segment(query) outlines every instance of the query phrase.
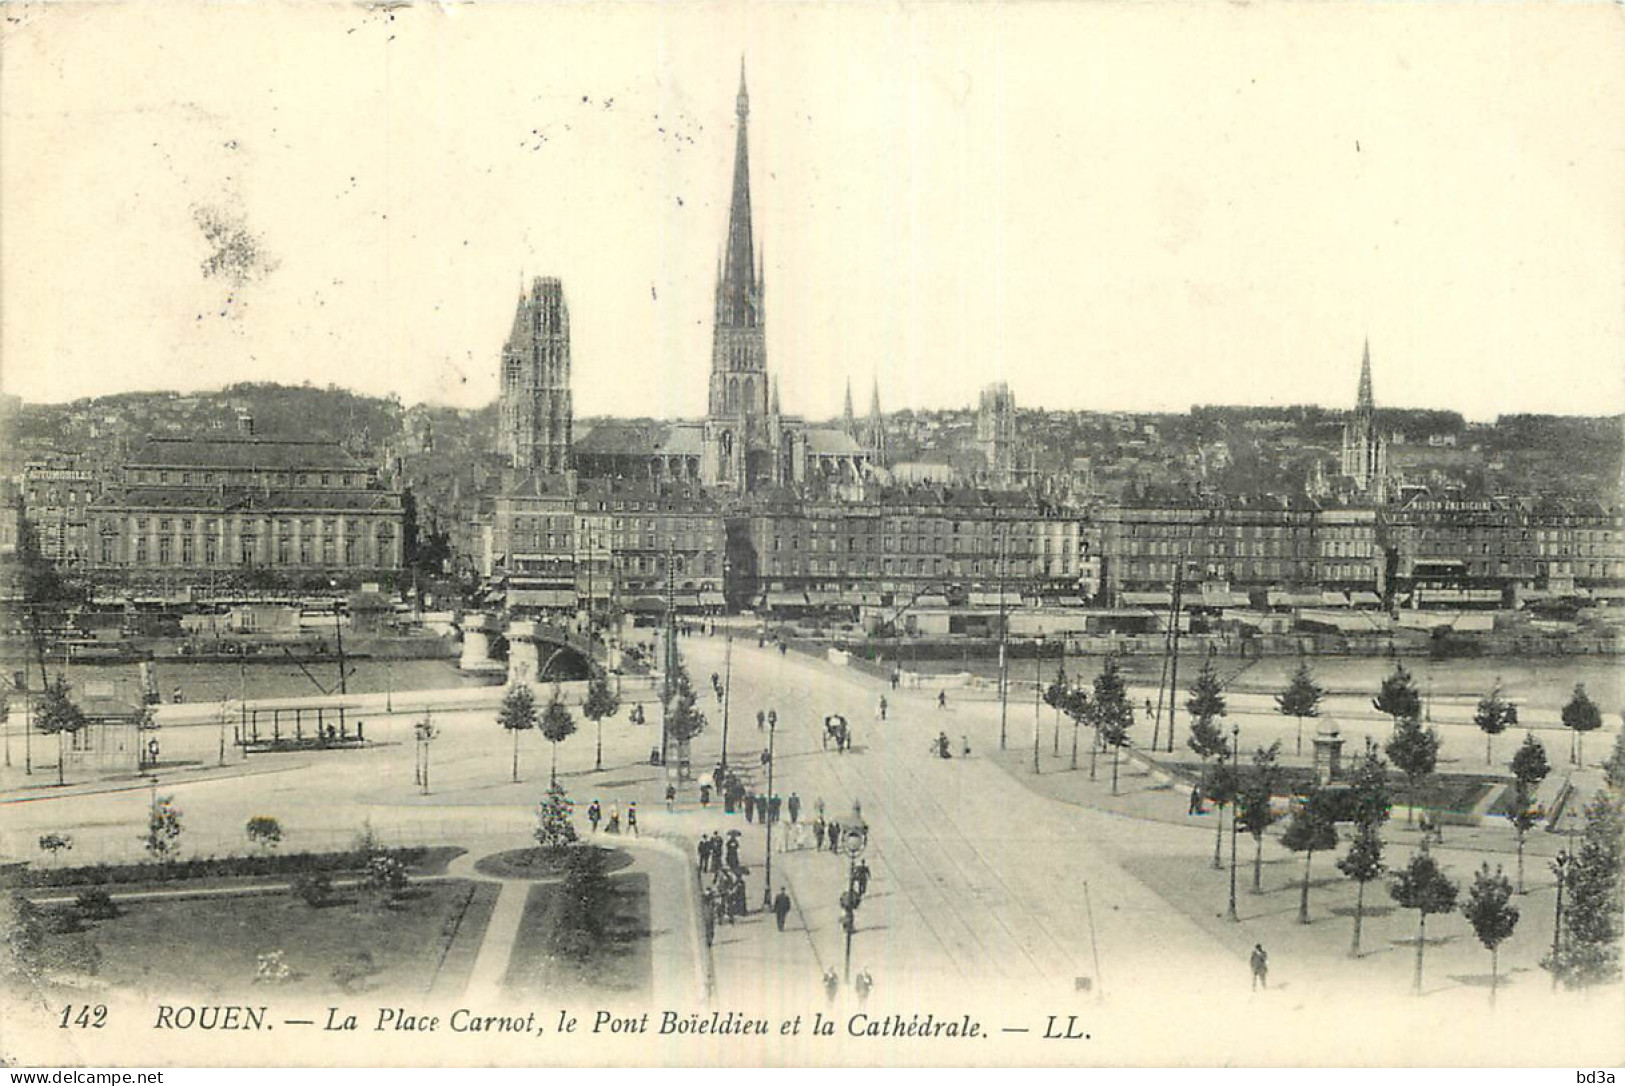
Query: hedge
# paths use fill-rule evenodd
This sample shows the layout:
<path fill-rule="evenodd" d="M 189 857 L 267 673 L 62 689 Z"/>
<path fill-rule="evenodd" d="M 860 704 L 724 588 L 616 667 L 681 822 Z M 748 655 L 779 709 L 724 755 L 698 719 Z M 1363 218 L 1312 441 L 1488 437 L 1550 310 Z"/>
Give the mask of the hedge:
<path fill-rule="evenodd" d="M 418 874 L 438 872 L 464 849 L 441 846 L 427 847 L 382 848 L 370 853 L 356 850 L 316 853 L 297 853 L 200 858 L 159 863 L 99 864 L 49 869 L 25 869 L 0 875 L 0 888 L 27 889 L 89 885 L 95 886 L 177 882 L 197 879 L 291 875 L 310 873 L 363 873 L 371 856 L 390 856 Z"/>

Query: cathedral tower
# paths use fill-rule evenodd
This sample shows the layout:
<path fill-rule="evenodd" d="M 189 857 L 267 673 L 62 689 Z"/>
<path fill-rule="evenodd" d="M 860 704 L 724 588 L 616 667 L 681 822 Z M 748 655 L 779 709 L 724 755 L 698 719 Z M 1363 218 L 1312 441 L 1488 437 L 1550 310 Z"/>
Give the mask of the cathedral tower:
<path fill-rule="evenodd" d="M 515 469 L 557 473 L 571 469 L 573 410 L 570 386 L 571 362 L 568 313 L 560 279 L 537 277 L 519 300 L 510 336 L 502 352 L 499 434 L 499 453 L 509 458 Z"/>
<path fill-rule="evenodd" d="M 754 239 L 750 192 L 748 141 L 749 100 L 742 61 L 736 107 L 737 125 L 735 155 L 726 244 L 716 287 L 714 335 L 706 427 L 706 453 L 702 473 L 707 483 L 737 490 L 747 490 L 754 480 L 776 476 L 777 437 L 769 432 L 770 394 L 766 363 L 763 272 Z"/>
<path fill-rule="evenodd" d="M 1345 421 L 1341 457 L 1341 473 L 1353 481 L 1358 492 L 1380 502 L 1384 500 L 1387 465 L 1387 444 L 1377 430 L 1368 339 L 1365 344 L 1354 413 Z"/>

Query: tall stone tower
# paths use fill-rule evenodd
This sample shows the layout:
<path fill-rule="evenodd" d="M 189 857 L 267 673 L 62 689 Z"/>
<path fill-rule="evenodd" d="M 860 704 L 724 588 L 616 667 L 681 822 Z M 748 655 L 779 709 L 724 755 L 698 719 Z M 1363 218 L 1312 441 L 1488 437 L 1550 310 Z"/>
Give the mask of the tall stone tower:
<path fill-rule="evenodd" d="M 767 423 L 770 410 L 765 341 L 764 282 L 754 239 L 751 208 L 748 145 L 749 102 L 742 61 L 736 105 L 737 124 L 735 157 L 726 244 L 716 286 L 714 335 L 702 475 L 705 483 L 742 491 L 763 474 L 773 475 L 772 466 L 777 458 L 776 439 Z"/>
<path fill-rule="evenodd" d="M 1351 479 L 1360 493 L 1380 502 L 1386 498 L 1387 446 L 1377 428 L 1374 401 L 1369 344 L 1367 339 L 1364 349 L 1355 409 L 1344 425 L 1341 456 L 1341 473 Z"/>
<path fill-rule="evenodd" d="M 995 488 L 1010 488 L 1015 486 L 1018 463 L 1016 420 L 1016 406 L 1013 394 L 1006 383 L 998 382 L 983 389 L 980 399 L 977 423 L 976 439 L 985 456 L 988 485 Z"/>
<path fill-rule="evenodd" d="M 573 410 L 570 386 L 571 361 L 568 312 L 560 279 L 536 277 L 528 293 L 520 296 L 510 336 L 502 352 L 499 434 L 499 453 L 508 457 L 515 469 L 557 473 L 571 469 Z"/>

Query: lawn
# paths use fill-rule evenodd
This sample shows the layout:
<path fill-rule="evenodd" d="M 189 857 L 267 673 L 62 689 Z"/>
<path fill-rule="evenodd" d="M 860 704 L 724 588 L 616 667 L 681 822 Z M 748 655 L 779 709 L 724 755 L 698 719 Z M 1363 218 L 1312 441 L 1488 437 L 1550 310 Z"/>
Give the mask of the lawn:
<path fill-rule="evenodd" d="M 460 991 L 491 912 L 498 888 L 495 884 L 452 880 L 414 885 L 402 901 L 386 906 L 355 888 L 340 888 L 332 905 L 313 909 L 289 892 L 121 902 L 119 917 L 89 923 L 82 933 L 49 935 L 48 955 L 61 961 L 85 960 L 71 948 L 91 942 L 100 952 L 99 979 L 117 988 L 210 999 L 242 999 L 274 992 L 330 996 L 344 993 L 335 968 L 350 967 L 360 975 L 349 990 L 405 995 L 437 990 Z M 280 950 L 292 976 L 279 983 L 255 983 L 258 956 Z"/>
<path fill-rule="evenodd" d="M 495 878 L 531 880 L 551 879 L 562 876 L 564 872 L 564 852 L 533 847 L 499 853 L 480 858 L 475 865 L 476 872 Z M 605 856 L 605 873 L 617 871 L 631 865 L 633 858 L 624 849 L 599 849 Z"/>
<path fill-rule="evenodd" d="M 549 947 L 559 919 L 563 883 L 543 883 L 530 888 L 504 986 L 516 997 L 582 993 L 646 996 L 652 987 L 648 876 L 641 873 L 625 873 L 610 877 L 612 896 L 606 939 L 591 946 L 585 956 L 578 959 L 551 953 Z"/>

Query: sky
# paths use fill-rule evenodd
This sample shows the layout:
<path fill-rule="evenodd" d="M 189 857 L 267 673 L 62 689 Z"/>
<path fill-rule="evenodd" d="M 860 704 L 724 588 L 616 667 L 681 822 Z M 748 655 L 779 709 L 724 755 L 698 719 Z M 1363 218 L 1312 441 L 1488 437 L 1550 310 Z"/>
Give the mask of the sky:
<path fill-rule="evenodd" d="M 1378 405 L 1447 408 L 1482 420 L 1513 411 L 1602 414 L 1625 409 L 1625 10 L 1614 4 L 1032 4 L 257 5 L 127 4 L 8 6 L 0 43 L 0 384 L 31 402 L 148 388 L 204 389 L 244 380 L 315 383 L 471 408 L 495 399 L 498 359 L 524 276 L 561 277 L 570 311 L 577 414 L 692 416 L 704 413 L 716 265 L 725 230 L 740 59 L 748 63 L 754 228 L 765 259 L 768 359 L 789 414 L 835 415 L 849 378 L 861 413 L 877 379 L 885 409 L 966 406 L 988 382 L 1007 381 L 1024 408 L 1178 411 L 1199 403 L 1352 405 L 1363 344 L 1369 337 Z"/>

